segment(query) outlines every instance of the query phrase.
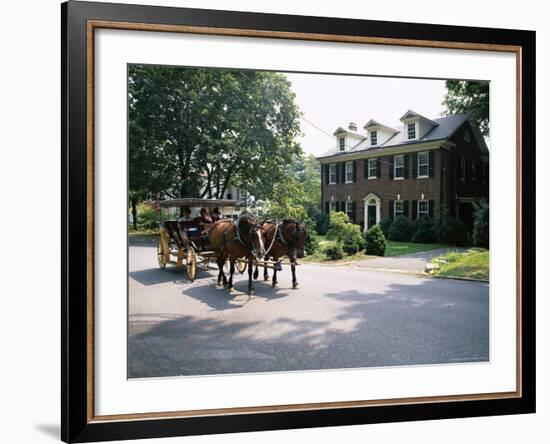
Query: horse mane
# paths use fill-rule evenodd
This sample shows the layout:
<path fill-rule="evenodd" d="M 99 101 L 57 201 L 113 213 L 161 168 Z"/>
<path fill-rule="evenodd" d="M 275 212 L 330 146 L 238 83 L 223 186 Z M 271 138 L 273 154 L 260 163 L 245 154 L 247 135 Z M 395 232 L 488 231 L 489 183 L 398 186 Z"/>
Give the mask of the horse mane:
<path fill-rule="evenodd" d="M 243 212 L 239 217 L 237 222 L 239 229 L 250 226 L 251 224 L 249 220 L 252 219 L 254 224 L 258 223 L 257 222 L 257 218 L 252 213 L 248 212 Z"/>

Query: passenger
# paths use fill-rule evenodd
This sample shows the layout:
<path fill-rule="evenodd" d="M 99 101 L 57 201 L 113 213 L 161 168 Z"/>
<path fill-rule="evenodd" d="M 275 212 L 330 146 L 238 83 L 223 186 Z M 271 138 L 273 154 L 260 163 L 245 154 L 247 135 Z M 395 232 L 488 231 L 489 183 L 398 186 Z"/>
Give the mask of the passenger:
<path fill-rule="evenodd" d="M 200 222 L 203 224 L 210 224 L 212 223 L 212 219 L 205 208 L 201 208 L 200 213 L 199 223 Z"/>
<path fill-rule="evenodd" d="M 212 222 L 216 222 L 216 221 L 221 219 L 221 215 L 218 207 L 216 207 L 212 210 L 211 214 Z"/>
<path fill-rule="evenodd" d="M 190 208 L 186 206 L 187 207 L 184 207 L 182 211 L 183 215 L 177 218 L 177 221 L 180 222 L 184 222 L 193 221 L 193 218 L 191 218 L 191 212 Z"/>

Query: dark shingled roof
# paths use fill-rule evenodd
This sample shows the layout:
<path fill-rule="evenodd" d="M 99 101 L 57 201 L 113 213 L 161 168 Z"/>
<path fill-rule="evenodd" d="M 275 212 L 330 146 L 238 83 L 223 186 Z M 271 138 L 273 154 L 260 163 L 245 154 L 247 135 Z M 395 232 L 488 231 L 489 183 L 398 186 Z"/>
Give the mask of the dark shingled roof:
<path fill-rule="evenodd" d="M 455 132 L 468 118 L 468 114 L 458 114 L 452 116 L 444 117 L 432 120 L 438 124 L 430 130 L 420 139 L 410 141 L 402 140 L 400 132 L 396 134 L 384 143 L 382 145 L 371 147 L 366 139 L 344 152 L 340 152 L 336 145 L 321 155 L 316 158 L 320 158 L 359 152 L 366 151 L 380 151 L 386 148 L 390 147 L 394 148 L 400 146 L 404 146 L 439 140 L 449 139 Z"/>

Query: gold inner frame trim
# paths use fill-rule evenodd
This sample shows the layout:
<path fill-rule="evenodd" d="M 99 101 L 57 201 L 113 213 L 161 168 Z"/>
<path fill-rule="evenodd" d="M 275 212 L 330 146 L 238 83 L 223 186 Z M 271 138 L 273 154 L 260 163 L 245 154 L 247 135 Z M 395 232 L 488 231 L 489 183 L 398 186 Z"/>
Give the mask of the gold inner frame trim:
<path fill-rule="evenodd" d="M 522 219 L 521 208 L 522 196 L 521 192 L 522 174 L 521 154 L 522 150 L 522 115 L 521 100 L 522 80 L 521 76 L 522 60 L 522 46 L 478 43 L 423 40 L 340 35 L 209 27 L 124 22 L 120 21 L 87 20 L 87 225 L 87 398 L 87 419 L 88 423 L 169 418 L 179 418 L 209 416 L 218 416 L 311 410 L 322 410 L 340 408 L 351 408 L 428 403 L 455 402 L 518 398 L 522 396 L 521 302 L 522 298 L 521 287 L 522 277 L 521 261 L 522 253 L 521 226 Z M 137 413 L 95 416 L 94 411 L 94 221 L 94 30 L 100 28 L 139 31 L 189 33 L 193 34 L 299 40 L 346 43 L 352 43 L 430 48 L 453 49 L 515 53 L 516 59 L 516 248 L 516 391 L 442 396 L 432 396 L 369 400 L 277 405 L 160 412 Z"/>

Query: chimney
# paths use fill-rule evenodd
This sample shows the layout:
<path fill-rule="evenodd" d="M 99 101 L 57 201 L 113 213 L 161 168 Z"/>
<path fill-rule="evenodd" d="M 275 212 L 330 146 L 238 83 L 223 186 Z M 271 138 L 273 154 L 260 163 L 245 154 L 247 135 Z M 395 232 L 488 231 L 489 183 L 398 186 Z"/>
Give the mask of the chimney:
<path fill-rule="evenodd" d="M 357 124 L 355 122 L 351 122 L 348 124 L 348 128 L 351 132 L 352 131 L 356 132 L 357 130 Z"/>

